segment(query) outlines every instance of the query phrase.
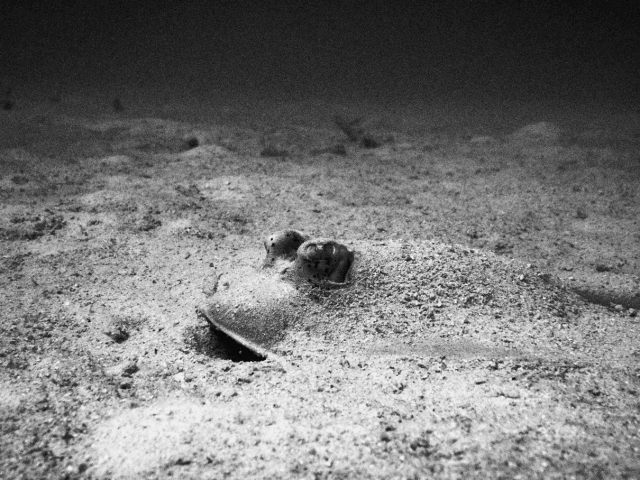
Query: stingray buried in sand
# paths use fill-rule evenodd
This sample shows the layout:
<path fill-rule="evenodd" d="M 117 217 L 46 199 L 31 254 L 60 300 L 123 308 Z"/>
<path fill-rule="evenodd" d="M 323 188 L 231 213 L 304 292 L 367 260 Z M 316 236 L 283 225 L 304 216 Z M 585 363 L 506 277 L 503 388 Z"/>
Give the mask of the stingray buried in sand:
<path fill-rule="evenodd" d="M 575 313 L 582 302 L 576 295 L 551 285 L 529 267 L 487 253 L 425 241 L 404 243 L 398 242 L 358 243 L 353 250 L 333 240 L 320 238 L 314 239 L 297 230 L 285 230 L 265 238 L 266 258 L 259 268 L 245 267 L 225 275 L 224 288 L 220 288 L 200 311 L 216 332 L 220 331 L 252 351 L 264 357 L 304 349 L 319 350 L 325 352 L 351 350 L 375 354 L 404 353 L 445 354 L 449 352 L 476 354 L 520 354 L 533 349 L 551 330 L 554 319 Z M 480 341 L 480 334 L 501 324 L 517 322 L 521 334 L 508 341 Z M 543 310 L 546 321 L 537 323 L 536 341 L 525 333 L 533 327 L 527 316 L 535 307 Z"/>

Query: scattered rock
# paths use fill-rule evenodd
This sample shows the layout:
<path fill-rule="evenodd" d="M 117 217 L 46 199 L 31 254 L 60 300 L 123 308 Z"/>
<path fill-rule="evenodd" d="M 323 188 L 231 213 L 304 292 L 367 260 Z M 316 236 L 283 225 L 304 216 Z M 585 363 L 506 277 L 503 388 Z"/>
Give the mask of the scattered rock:
<path fill-rule="evenodd" d="M 118 343 L 122 343 L 128 339 L 130 335 L 125 329 L 120 327 L 105 331 L 105 334 L 111 338 L 114 342 Z"/>
<path fill-rule="evenodd" d="M 199 146 L 200 142 L 197 137 L 193 136 L 186 139 L 184 143 L 184 150 L 188 150 L 193 149 Z"/>
<path fill-rule="evenodd" d="M 110 323 L 109 327 L 103 332 L 108 336 L 116 343 L 122 343 L 130 338 L 131 331 L 137 328 L 138 320 L 128 317 L 115 317 Z"/>
<path fill-rule="evenodd" d="M 147 232 L 155 229 L 161 226 L 162 222 L 155 216 L 153 212 L 149 211 L 138 221 L 138 230 Z"/>
<path fill-rule="evenodd" d="M 133 384 L 133 381 L 129 378 L 125 378 L 120 381 L 118 387 L 121 389 L 126 390 L 132 388 Z"/>
<path fill-rule="evenodd" d="M 360 143 L 362 147 L 369 149 L 379 148 L 378 147 L 382 144 L 376 140 L 376 139 L 369 135 L 364 135 Z"/>
<path fill-rule="evenodd" d="M 589 216 L 588 215 L 584 209 L 580 207 L 576 209 L 576 218 L 584 220 L 585 219 Z"/>
<path fill-rule="evenodd" d="M 514 388 L 505 387 L 501 387 L 503 388 L 499 388 L 496 392 L 496 396 L 501 396 L 506 398 L 515 399 L 519 399 L 521 396 L 520 391 Z"/>
<path fill-rule="evenodd" d="M 108 375 L 120 377 L 130 377 L 134 374 L 139 371 L 138 363 L 138 359 L 134 358 L 123 362 L 110 368 L 105 370 Z"/>

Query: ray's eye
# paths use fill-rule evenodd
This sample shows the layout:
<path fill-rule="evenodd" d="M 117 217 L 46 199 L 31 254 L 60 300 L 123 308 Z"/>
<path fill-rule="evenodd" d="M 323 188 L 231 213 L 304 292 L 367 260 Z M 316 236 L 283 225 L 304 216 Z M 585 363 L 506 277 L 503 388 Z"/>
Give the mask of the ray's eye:
<path fill-rule="evenodd" d="M 317 244 L 313 243 L 315 244 L 310 244 L 307 246 L 306 253 L 309 256 L 313 256 L 317 251 Z"/>
<path fill-rule="evenodd" d="M 333 256 L 335 252 L 335 246 L 331 243 L 314 243 L 307 246 L 306 255 L 310 258 L 327 258 Z"/>
<path fill-rule="evenodd" d="M 315 257 L 316 257 L 322 254 L 324 250 L 324 245 L 322 244 L 316 244 L 318 243 L 311 245 L 311 251 L 310 253 Z"/>

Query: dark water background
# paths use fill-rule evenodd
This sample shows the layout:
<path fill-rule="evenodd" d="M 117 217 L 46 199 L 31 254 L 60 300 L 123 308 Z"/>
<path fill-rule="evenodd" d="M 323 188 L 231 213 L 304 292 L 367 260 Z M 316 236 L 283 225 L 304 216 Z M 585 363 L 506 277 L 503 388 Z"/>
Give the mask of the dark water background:
<path fill-rule="evenodd" d="M 105 1 L 31 2 L 8 0 L 0 3 L 0 87 L 17 90 L 36 87 L 66 90 L 77 88 L 130 88 L 184 92 L 204 97 L 222 92 L 264 96 L 388 99 L 467 97 L 527 100 L 531 99 L 585 101 L 597 98 L 628 103 L 640 99 L 640 30 L 634 22 L 640 11 L 635 2 L 479 1 L 419 1 L 411 2 L 367 1 L 175 1 L 133 2 Z"/>

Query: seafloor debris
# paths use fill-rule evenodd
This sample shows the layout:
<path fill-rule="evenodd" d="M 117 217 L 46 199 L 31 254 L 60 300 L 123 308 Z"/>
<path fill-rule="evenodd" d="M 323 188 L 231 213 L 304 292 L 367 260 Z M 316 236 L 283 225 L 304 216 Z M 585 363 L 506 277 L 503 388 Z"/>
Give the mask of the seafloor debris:
<path fill-rule="evenodd" d="M 337 115 L 334 118 L 336 125 L 347 137 L 352 142 L 360 144 L 362 147 L 370 149 L 380 147 L 380 142 L 375 139 L 370 133 L 366 131 L 363 125 L 363 118 L 358 118 L 351 120 L 347 120 Z"/>

